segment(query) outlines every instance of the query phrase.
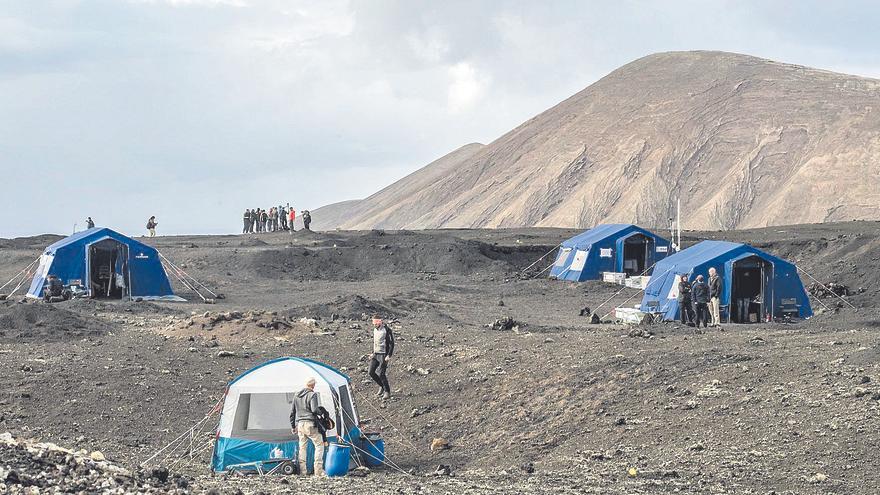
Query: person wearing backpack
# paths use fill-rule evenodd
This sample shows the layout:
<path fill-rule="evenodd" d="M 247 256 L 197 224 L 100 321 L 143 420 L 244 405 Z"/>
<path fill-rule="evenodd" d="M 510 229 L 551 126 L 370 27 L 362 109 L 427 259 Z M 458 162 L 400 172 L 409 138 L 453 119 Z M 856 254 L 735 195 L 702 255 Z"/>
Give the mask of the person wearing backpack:
<path fill-rule="evenodd" d="M 298 457 L 301 476 L 307 474 L 307 449 L 310 440 L 314 447 L 314 475 L 323 476 L 324 439 L 321 434 L 318 422 L 318 416 L 320 409 L 318 393 L 314 390 L 316 382 L 314 378 L 308 378 L 304 388 L 295 395 L 290 416 L 291 432 L 298 436 L 299 442 Z"/>
<path fill-rule="evenodd" d="M 158 224 L 156 220 L 155 216 L 151 216 L 148 221 L 146 225 L 146 227 L 149 233 L 149 237 L 155 237 L 156 233 L 155 232 L 155 228 L 156 228 Z"/>

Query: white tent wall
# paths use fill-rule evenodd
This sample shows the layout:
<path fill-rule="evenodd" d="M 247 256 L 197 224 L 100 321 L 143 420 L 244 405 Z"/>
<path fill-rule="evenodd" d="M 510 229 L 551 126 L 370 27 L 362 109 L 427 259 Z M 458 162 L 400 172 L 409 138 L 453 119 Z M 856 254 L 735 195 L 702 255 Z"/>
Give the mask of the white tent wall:
<path fill-rule="evenodd" d="M 231 437 L 242 428 L 257 430 L 262 429 L 278 430 L 282 426 L 289 428 L 289 415 L 292 401 L 296 393 L 302 389 L 309 378 L 316 378 L 315 390 L 319 396 L 319 405 L 323 407 L 335 418 L 343 418 L 343 413 L 337 409 L 333 396 L 345 393 L 351 402 L 353 417 L 344 422 L 357 425 L 358 418 L 351 399 L 349 383 L 346 377 L 331 369 L 318 364 L 296 359 L 287 359 L 266 364 L 249 372 L 230 385 L 224 403 L 219 426 L 219 434 L 223 437 Z M 236 424 L 237 409 L 240 403 L 248 405 L 250 409 L 244 417 L 246 424 Z M 241 397 L 247 393 L 249 400 L 242 402 Z M 343 425 L 338 425 L 341 431 Z"/>

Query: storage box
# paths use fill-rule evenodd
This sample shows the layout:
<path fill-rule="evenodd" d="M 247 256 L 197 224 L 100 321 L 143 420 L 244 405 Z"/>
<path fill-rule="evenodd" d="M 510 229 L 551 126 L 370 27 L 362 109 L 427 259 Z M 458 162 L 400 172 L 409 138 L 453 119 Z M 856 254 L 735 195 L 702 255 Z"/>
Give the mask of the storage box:
<path fill-rule="evenodd" d="M 645 289 L 650 280 L 651 276 L 635 276 L 625 279 L 625 285 L 632 288 L 639 289 Z"/>
<path fill-rule="evenodd" d="M 606 282 L 622 285 L 625 283 L 626 277 L 625 273 L 609 272 L 603 272 L 603 281 Z"/>
<path fill-rule="evenodd" d="M 615 309 L 615 318 L 619 319 L 621 322 L 629 324 L 640 324 L 645 322 L 648 315 L 648 313 L 643 312 L 635 308 L 620 307 Z"/>

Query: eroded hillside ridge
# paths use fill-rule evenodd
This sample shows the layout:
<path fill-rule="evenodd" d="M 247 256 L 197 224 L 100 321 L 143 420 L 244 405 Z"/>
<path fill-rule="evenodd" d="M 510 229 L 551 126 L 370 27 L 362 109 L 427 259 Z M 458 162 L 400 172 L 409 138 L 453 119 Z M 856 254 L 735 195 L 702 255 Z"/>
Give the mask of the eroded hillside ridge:
<path fill-rule="evenodd" d="M 413 174 L 429 180 L 414 180 L 412 175 L 376 194 L 346 213 L 339 226 L 346 229 L 547 226 L 586 227 L 603 222 L 633 222 L 648 226 L 666 226 L 680 197 L 685 229 L 727 229 L 803 223 L 880 218 L 880 146 L 879 81 L 735 54 L 718 52 L 675 52 L 651 55 L 625 65 L 570 98 L 535 117 L 486 146 L 472 145 L 456 151 Z"/>

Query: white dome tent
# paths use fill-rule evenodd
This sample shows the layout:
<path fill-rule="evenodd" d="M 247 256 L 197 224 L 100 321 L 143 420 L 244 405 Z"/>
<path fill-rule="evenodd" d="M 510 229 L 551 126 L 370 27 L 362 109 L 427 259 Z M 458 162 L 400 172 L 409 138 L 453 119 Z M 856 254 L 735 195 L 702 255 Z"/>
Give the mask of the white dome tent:
<path fill-rule="evenodd" d="M 319 393 L 320 405 L 329 412 L 335 423 L 335 428 L 327 432 L 327 439 L 331 443 L 338 439 L 350 442 L 360 435 L 358 426 L 359 420 L 352 396 L 350 378 L 333 367 L 309 359 L 293 357 L 284 357 L 261 364 L 240 375 L 228 385 L 221 411 L 212 460 L 212 470 L 223 471 L 232 465 L 261 461 L 270 459 L 273 450 L 280 449 L 287 458 L 296 458 L 298 442 L 291 432 L 289 417 L 294 395 L 305 386 L 306 381 L 310 378 L 316 379 L 315 391 Z"/>

